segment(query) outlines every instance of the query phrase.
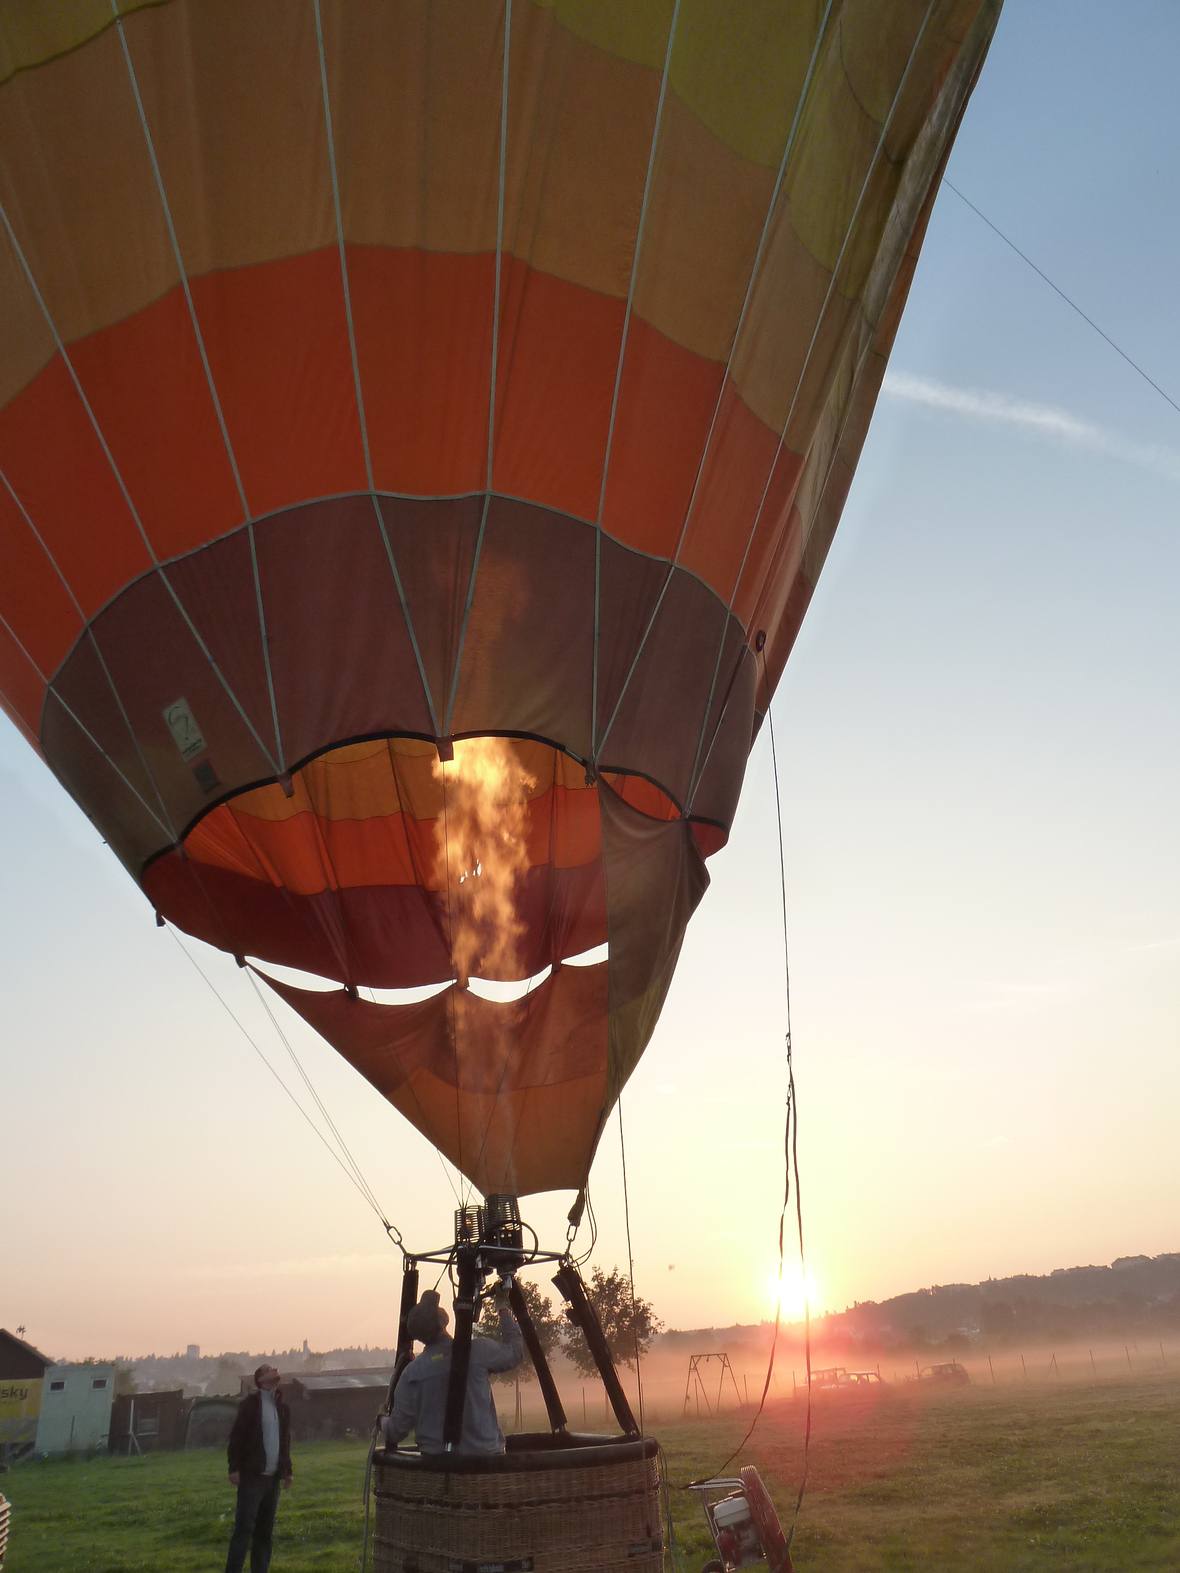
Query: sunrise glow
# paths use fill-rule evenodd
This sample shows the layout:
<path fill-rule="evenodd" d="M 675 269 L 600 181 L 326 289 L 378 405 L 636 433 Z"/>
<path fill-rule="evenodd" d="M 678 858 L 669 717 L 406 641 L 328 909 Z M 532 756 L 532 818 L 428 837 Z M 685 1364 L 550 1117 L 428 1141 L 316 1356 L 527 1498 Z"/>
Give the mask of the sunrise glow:
<path fill-rule="evenodd" d="M 777 1271 L 772 1274 L 768 1283 L 768 1296 L 771 1314 L 778 1308 L 783 1319 L 788 1322 L 801 1319 L 808 1310 L 813 1317 L 823 1311 L 822 1299 L 816 1278 L 810 1267 L 805 1269 L 797 1262 L 784 1264 L 780 1275 Z"/>

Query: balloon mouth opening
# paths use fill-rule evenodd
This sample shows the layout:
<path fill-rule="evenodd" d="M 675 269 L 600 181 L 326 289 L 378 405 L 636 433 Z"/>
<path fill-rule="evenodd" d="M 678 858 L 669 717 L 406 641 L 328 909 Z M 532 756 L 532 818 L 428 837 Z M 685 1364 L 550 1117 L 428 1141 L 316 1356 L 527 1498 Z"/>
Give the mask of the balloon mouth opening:
<path fill-rule="evenodd" d="M 403 1005 L 419 1003 L 436 997 L 457 986 L 465 987 L 470 994 L 491 1003 L 508 1003 L 525 1000 L 550 979 L 559 968 L 589 968 L 603 965 L 610 960 L 610 943 L 604 942 L 583 952 L 546 965 L 537 972 L 523 979 L 505 980 L 471 975 L 464 985 L 455 977 L 423 985 L 389 988 L 361 985 L 361 997 L 375 1004 Z M 267 975 L 276 980 L 312 992 L 327 993 L 339 990 L 339 982 L 321 974 L 308 972 L 247 954 L 243 959 L 249 964 L 264 967 Z"/>
<path fill-rule="evenodd" d="M 372 736 L 332 745 L 274 780 L 248 785 L 207 808 L 182 838 L 144 868 L 142 886 L 162 918 L 224 950 L 319 979 L 390 993 L 399 1000 L 427 997 L 454 983 L 490 999 L 522 998 L 556 966 L 600 963 L 607 943 L 602 792 L 650 821 L 684 821 L 680 805 L 657 782 L 621 767 L 589 772 L 584 760 L 546 740 L 523 734 L 484 733 L 441 740 L 401 735 Z M 724 842 L 722 827 L 687 821 L 699 852 L 706 856 Z"/>

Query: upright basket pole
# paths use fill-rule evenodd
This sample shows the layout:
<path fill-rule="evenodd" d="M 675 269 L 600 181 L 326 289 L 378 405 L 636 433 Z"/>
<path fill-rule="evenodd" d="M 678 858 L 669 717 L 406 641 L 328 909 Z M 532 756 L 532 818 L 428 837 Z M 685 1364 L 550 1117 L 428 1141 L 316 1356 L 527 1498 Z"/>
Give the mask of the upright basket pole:
<path fill-rule="evenodd" d="M 480 1280 L 477 1262 L 479 1254 L 478 1245 L 467 1244 L 458 1246 L 456 1253 L 458 1281 L 458 1291 L 455 1303 L 455 1326 L 446 1402 L 443 1439 L 445 1452 L 453 1451 L 461 1439 L 475 1310 Z"/>
<path fill-rule="evenodd" d="M 407 1329 L 407 1319 L 418 1298 L 419 1277 L 417 1265 L 413 1258 L 405 1257 L 404 1266 L 395 1361 L 389 1387 L 386 1408 L 387 1412 L 391 1410 L 397 1385 L 405 1369 L 413 1358 L 413 1341 Z"/>
<path fill-rule="evenodd" d="M 640 1432 L 628 1399 L 620 1381 L 597 1314 L 587 1295 L 579 1272 L 572 1262 L 565 1262 L 552 1280 L 568 1304 L 571 1318 L 582 1330 L 621 1430 L 627 1437 L 638 1437 Z"/>
<path fill-rule="evenodd" d="M 529 1312 L 524 1293 L 514 1276 L 509 1286 L 509 1302 L 536 1372 L 544 1401 L 551 1429 L 555 1434 L 564 1435 L 567 1428 L 567 1417 L 535 1326 Z"/>

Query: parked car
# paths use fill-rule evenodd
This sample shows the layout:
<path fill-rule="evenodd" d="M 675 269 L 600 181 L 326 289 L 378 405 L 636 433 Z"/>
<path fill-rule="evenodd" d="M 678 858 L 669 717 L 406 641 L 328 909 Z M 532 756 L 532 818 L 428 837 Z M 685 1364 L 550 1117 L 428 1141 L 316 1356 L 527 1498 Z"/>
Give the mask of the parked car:
<path fill-rule="evenodd" d="M 845 1366 L 813 1370 L 811 1379 L 812 1391 L 862 1391 L 866 1388 L 882 1385 L 883 1381 L 878 1370 L 849 1371 Z"/>
<path fill-rule="evenodd" d="M 919 1381 L 953 1385 L 968 1385 L 971 1381 L 968 1371 L 957 1361 L 950 1361 L 923 1367 L 919 1374 Z"/>

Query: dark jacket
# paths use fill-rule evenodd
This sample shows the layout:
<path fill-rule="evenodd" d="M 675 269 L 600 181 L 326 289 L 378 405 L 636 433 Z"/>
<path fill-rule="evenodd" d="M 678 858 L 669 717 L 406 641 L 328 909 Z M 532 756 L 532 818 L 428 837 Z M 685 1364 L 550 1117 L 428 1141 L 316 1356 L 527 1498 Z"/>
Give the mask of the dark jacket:
<path fill-rule="evenodd" d="M 254 1390 L 241 1401 L 229 1437 L 227 1451 L 229 1473 L 263 1475 L 265 1466 L 265 1456 L 261 1420 L 261 1401 L 259 1392 Z M 276 1391 L 275 1398 L 279 1421 L 279 1455 L 277 1473 L 281 1478 L 288 1479 L 293 1475 L 290 1451 L 290 1411 L 280 1393 Z"/>

